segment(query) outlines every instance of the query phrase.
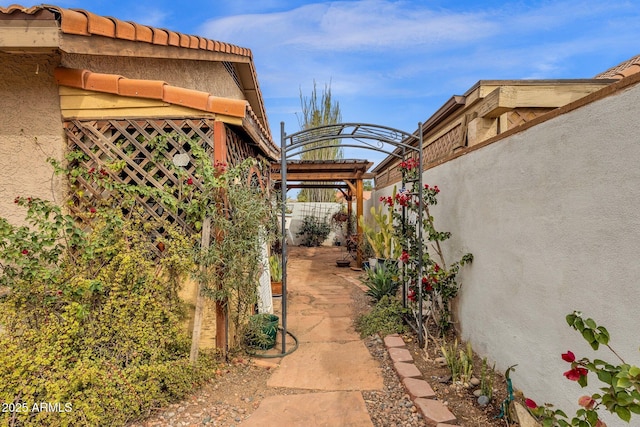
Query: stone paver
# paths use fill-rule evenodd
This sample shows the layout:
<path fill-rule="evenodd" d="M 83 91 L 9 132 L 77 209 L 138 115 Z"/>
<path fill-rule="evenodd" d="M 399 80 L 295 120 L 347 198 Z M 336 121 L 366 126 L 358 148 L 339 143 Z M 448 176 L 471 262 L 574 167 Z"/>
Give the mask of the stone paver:
<path fill-rule="evenodd" d="M 440 401 L 430 399 L 418 398 L 414 402 L 419 409 L 427 419 L 427 421 L 432 420 L 432 425 L 436 425 L 439 423 L 448 423 L 455 422 L 456 418 L 442 402 Z"/>
<path fill-rule="evenodd" d="M 415 398 L 434 398 L 436 395 L 434 391 L 428 382 L 422 379 L 412 378 L 404 378 L 402 381 L 409 395 L 415 400 Z"/>
<path fill-rule="evenodd" d="M 401 379 L 408 378 L 417 378 L 422 376 L 422 374 L 416 366 L 413 363 L 397 362 L 393 364 L 396 370 L 396 371 Z"/>
<path fill-rule="evenodd" d="M 395 334 L 391 335 L 389 335 L 383 339 L 387 348 L 392 348 L 405 347 L 406 345 L 404 341 L 399 335 Z"/>
<path fill-rule="evenodd" d="M 328 392 L 324 393 L 312 393 L 282 396 L 272 396 L 264 399 L 257 410 L 246 420 L 242 423 L 243 427 L 293 426 L 318 427 L 335 427 L 340 426 L 369 427 L 373 425 L 369 417 L 364 400 L 360 392 Z"/>
<path fill-rule="evenodd" d="M 413 358 L 409 350 L 402 348 L 389 348 L 388 351 L 390 358 L 395 362 L 413 362 Z"/>

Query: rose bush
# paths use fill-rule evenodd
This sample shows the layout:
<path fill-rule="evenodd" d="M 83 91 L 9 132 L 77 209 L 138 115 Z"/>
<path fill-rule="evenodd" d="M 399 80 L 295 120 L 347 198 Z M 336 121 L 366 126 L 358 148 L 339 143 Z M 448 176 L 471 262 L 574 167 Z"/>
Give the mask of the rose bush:
<path fill-rule="evenodd" d="M 582 396 L 578 399 L 578 404 L 581 408 L 576 411 L 576 416 L 569 420 L 567 414 L 558 409 L 553 410 L 553 405 L 549 404 L 539 406 L 529 399 L 527 405 L 532 413 L 541 421 L 544 427 L 566 427 L 570 426 L 587 427 L 607 427 L 600 418 L 598 410 L 603 408 L 624 421 L 629 422 L 633 413 L 640 414 L 640 368 L 626 363 L 609 344 L 610 335 L 605 327 L 597 325 L 593 319 L 589 318 L 584 319 L 581 312 L 575 311 L 565 317 L 570 327 L 578 331 L 594 350 L 598 350 L 601 345 L 607 347 L 618 358 L 619 364 L 614 364 L 598 359 L 591 360 L 586 358 L 577 359 L 574 353 L 570 350 L 560 356 L 565 362 L 570 363 L 570 369 L 563 374 L 568 380 L 576 381 L 583 387 L 587 386 L 589 373 L 593 373 L 602 384 L 599 393 Z"/>

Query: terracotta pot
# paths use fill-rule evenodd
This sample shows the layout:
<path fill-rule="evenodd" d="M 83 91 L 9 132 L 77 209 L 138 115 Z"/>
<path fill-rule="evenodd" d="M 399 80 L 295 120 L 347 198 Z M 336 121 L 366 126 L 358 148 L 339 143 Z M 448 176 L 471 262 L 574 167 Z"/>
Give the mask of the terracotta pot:
<path fill-rule="evenodd" d="M 273 282 L 272 280 L 271 285 L 272 296 L 277 297 L 282 295 L 282 283 L 281 281 L 277 282 Z"/>

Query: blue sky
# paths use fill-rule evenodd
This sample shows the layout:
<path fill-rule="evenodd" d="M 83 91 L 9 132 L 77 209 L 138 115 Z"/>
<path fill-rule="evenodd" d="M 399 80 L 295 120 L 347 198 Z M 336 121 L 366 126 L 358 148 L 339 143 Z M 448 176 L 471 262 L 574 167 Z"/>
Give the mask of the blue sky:
<path fill-rule="evenodd" d="M 344 122 L 374 123 L 412 132 L 452 96 L 462 94 L 479 80 L 588 78 L 640 53 L 640 1 L 580 1 L 576 0 L 524 1 L 423 0 L 418 1 L 364 0 L 330 1 L 266 0 L 169 1 L 165 0 L 141 0 L 134 2 L 115 0 L 86 2 L 65 0 L 52 3 L 62 7 L 86 9 L 95 13 L 232 43 L 252 50 L 274 140 L 279 141 L 281 120 L 289 134 L 299 130 L 300 94 L 309 95 L 315 79 L 320 89 L 330 82 L 334 99 L 340 103 Z M 12 2 L 0 2 L 5 7 Z"/>

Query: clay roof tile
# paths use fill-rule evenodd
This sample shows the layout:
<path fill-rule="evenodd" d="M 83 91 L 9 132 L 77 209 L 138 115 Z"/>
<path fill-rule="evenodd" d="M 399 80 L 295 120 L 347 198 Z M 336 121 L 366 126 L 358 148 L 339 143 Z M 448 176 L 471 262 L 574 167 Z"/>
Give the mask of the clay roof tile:
<path fill-rule="evenodd" d="M 119 94 L 123 96 L 149 98 L 162 100 L 164 95 L 164 87 L 168 84 L 164 81 L 132 79 L 122 78 L 124 79 L 119 80 Z"/>
<path fill-rule="evenodd" d="M 134 41 L 136 38 L 136 29 L 133 24 L 114 18 L 110 18 L 114 21 L 116 28 L 116 33 L 115 31 L 116 38 Z"/>
<path fill-rule="evenodd" d="M 153 36 L 153 44 L 166 46 L 168 43 L 168 32 L 165 30 L 157 28 L 152 28 Z"/>
<path fill-rule="evenodd" d="M 100 16 L 88 11 L 80 9 L 72 9 L 83 14 L 87 17 L 87 30 L 89 34 L 99 35 L 112 38 L 115 38 L 116 35 L 115 30 L 115 23 L 111 19 L 101 16 Z"/>
<path fill-rule="evenodd" d="M 208 98 L 206 110 L 215 113 L 228 115 L 238 117 L 244 117 L 248 105 L 247 101 L 239 100 L 231 100 L 210 95 Z"/>
<path fill-rule="evenodd" d="M 59 11 L 61 16 L 60 25 L 61 31 L 64 33 L 78 35 L 82 35 L 89 36 L 88 27 L 88 20 L 86 15 L 77 11 L 69 9 L 60 9 Z"/>
<path fill-rule="evenodd" d="M 123 78 L 122 76 L 112 74 L 96 73 L 91 72 L 87 75 L 85 85 L 85 89 L 109 93 L 118 94 L 119 92 L 119 80 Z"/>
<path fill-rule="evenodd" d="M 180 46 L 180 35 L 174 31 L 166 30 L 168 34 L 168 40 L 167 44 L 171 46 Z"/>
<path fill-rule="evenodd" d="M 85 87 L 87 76 L 92 73 L 88 70 L 82 69 L 71 69 L 58 67 L 54 71 L 54 77 L 57 83 L 58 84 L 63 86 L 74 87 L 83 89 Z"/>
<path fill-rule="evenodd" d="M 147 26 L 135 23 L 136 22 L 129 22 L 134 26 L 135 30 L 135 40 L 137 41 L 151 43 L 153 42 L 153 32 L 151 28 Z"/>
<path fill-rule="evenodd" d="M 207 106 L 209 95 L 209 93 L 190 89 L 166 85 L 164 88 L 164 94 L 163 99 L 167 102 L 205 111 L 207 110 Z"/>

